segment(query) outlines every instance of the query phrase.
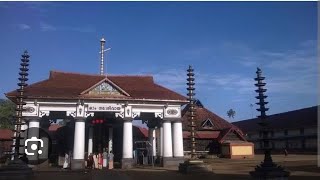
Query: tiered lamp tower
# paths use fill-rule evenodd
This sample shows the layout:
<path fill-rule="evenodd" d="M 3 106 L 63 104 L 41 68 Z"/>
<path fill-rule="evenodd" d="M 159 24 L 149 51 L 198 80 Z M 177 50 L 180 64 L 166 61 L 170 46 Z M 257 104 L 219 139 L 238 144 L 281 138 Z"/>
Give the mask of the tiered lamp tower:
<path fill-rule="evenodd" d="M 26 50 L 22 56 L 22 57 L 20 65 L 21 65 L 19 75 L 21 76 L 18 78 L 20 82 L 18 83 L 19 89 L 17 89 L 18 94 L 17 97 L 16 117 L 15 123 L 15 127 L 14 132 L 15 130 L 15 135 L 13 138 L 14 145 L 14 149 L 13 156 L 14 154 L 14 159 L 18 159 L 20 154 L 21 155 L 23 154 L 19 153 L 19 151 L 20 147 L 24 147 L 23 143 L 21 146 L 20 141 L 20 140 L 25 138 L 20 136 L 23 134 L 21 133 L 25 131 L 26 130 L 22 130 L 21 126 L 26 124 L 24 120 L 23 121 L 22 113 L 24 110 L 23 106 L 27 103 L 24 102 L 25 95 L 24 97 L 24 90 L 27 85 L 28 77 L 29 56 L 27 51 Z"/>
<path fill-rule="evenodd" d="M 258 82 L 254 85 L 259 89 L 255 90 L 258 94 L 259 95 L 255 97 L 260 101 L 256 104 L 260 107 L 256 110 L 260 112 L 260 114 L 258 117 L 261 121 L 258 123 L 261 127 L 261 131 L 263 135 L 262 139 L 264 152 L 264 161 L 254 169 L 256 170 L 250 172 L 251 176 L 255 178 L 256 179 L 287 179 L 290 173 L 286 171 L 280 166 L 276 165 L 273 161 L 271 155 L 271 149 L 269 146 L 268 132 L 269 133 L 268 127 L 269 125 L 267 121 L 267 118 L 266 111 L 270 110 L 264 106 L 269 103 L 264 100 L 268 97 L 267 96 L 263 94 L 268 90 L 263 88 L 263 87 L 267 84 L 262 81 L 266 78 L 262 76 L 262 72 L 260 68 L 259 69 L 258 67 L 256 72 L 257 76 L 257 77 L 253 79 Z"/>
<path fill-rule="evenodd" d="M 26 179 L 31 178 L 32 174 L 32 169 L 27 166 L 27 164 L 26 164 L 19 159 L 19 155 L 21 155 L 21 153 L 19 153 L 19 149 L 25 145 L 21 144 L 20 145 L 20 140 L 25 138 L 21 137 L 24 130 L 21 129 L 22 125 L 25 125 L 25 121 L 23 119 L 22 112 L 24 111 L 24 107 L 22 107 L 26 104 L 24 101 L 25 96 L 24 94 L 27 83 L 28 77 L 29 56 L 27 51 L 26 50 L 22 56 L 22 57 L 20 65 L 21 65 L 19 75 L 19 81 L 18 83 L 19 89 L 17 89 L 16 104 L 16 109 L 15 124 L 14 122 L 15 127 L 13 131 L 14 131 L 13 144 L 14 150 L 12 156 L 13 154 L 13 159 L 9 161 L 8 165 L 1 168 L 0 171 L 0 179 Z"/>
<path fill-rule="evenodd" d="M 188 91 L 187 96 L 188 94 L 189 106 L 189 121 L 190 133 L 191 151 L 191 159 L 195 159 L 196 157 L 196 151 L 195 130 L 195 124 L 194 119 L 196 115 L 195 105 L 194 103 L 195 101 L 194 97 L 195 95 L 194 90 L 195 92 L 195 88 L 194 86 L 195 84 L 194 80 L 195 80 L 193 71 L 195 70 L 190 66 L 189 65 L 189 69 L 186 71 L 188 72 L 187 75 L 188 76 L 187 81 L 188 88 L 187 89 Z"/>
<path fill-rule="evenodd" d="M 189 107 L 188 112 L 189 112 L 188 116 L 190 131 L 191 151 L 191 158 L 187 160 L 179 165 L 179 171 L 183 173 L 194 173 L 198 172 L 202 173 L 207 172 L 205 173 L 210 172 L 209 167 L 201 160 L 197 159 L 196 150 L 196 143 L 195 136 L 196 132 L 195 128 L 196 126 L 194 120 L 195 122 L 196 113 L 195 100 L 194 96 L 195 96 L 194 90 L 195 92 L 195 85 L 194 70 L 190 65 L 187 71 L 187 73 L 188 78 L 187 79 L 188 82 L 186 83 L 188 86 L 187 88 L 188 92 L 187 94 L 189 102 Z"/>

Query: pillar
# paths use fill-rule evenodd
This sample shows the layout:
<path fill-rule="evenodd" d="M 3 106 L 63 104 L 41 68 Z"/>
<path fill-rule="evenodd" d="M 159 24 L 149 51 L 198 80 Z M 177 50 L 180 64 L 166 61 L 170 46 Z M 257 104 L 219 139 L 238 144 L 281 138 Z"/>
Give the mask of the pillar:
<path fill-rule="evenodd" d="M 78 169 L 83 169 L 85 168 L 84 164 L 84 160 L 85 142 L 85 119 L 83 118 L 79 118 L 81 119 L 76 119 L 75 122 L 74 140 L 73 153 L 73 158 L 71 164 L 71 169 L 75 170 Z"/>
<path fill-rule="evenodd" d="M 93 154 L 93 128 L 90 124 L 89 128 L 88 137 L 88 154 L 89 156 L 92 152 Z"/>
<path fill-rule="evenodd" d="M 133 145 L 132 128 L 132 120 L 124 120 L 123 125 L 123 143 L 122 156 L 121 167 L 124 168 L 130 168 L 132 167 L 133 159 Z"/>
<path fill-rule="evenodd" d="M 163 157 L 163 146 L 164 148 L 163 141 L 163 137 L 164 139 L 163 133 L 164 135 L 163 128 L 163 123 L 160 128 L 160 156 Z"/>
<path fill-rule="evenodd" d="M 164 120 L 163 125 L 163 163 L 164 167 L 166 165 L 166 161 L 172 159 L 172 139 L 171 126 L 171 122 L 166 120 Z"/>
<path fill-rule="evenodd" d="M 39 137 L 40 119 L 31 119 L 29 120 L 28 131 L 28 139 L 35 138 L 39 138 Z M 30 164 L 38 164 L 38 151 L 35 151 L 31 149 L 31 145 L 35 143 L 28 143 L 27 150 L 28 153 L 34 153 L 34 155 L 27 155 L 27 157 L 29 161 Z M 38 146 L 39 148 L 39 144 L 37 144 Z"/>
<path fill-rule="evenodd" d="M 108 152 L 111 153 L 109 152 L 113 151 L 113 127 L 109 127 L 109 131 L 108 142 Z"/>
<path fill-rule="evenodd" d="M 176 158 L 182 158 L 184 157 L 183 144 L 183 137 L 182 126 L 182 122 L 180 121 L 176 121 L 174 122 L 173 123 L 173 156 Z"/>
<path fill-rule="evenodd" d="M 157 150 L 156 148 L 157 157 L 160 157 L 160 153 L 161 149 L 160 151 L 161 145 L 160 138 L 161 140 L 160 135 L 161 137 L 160 132 L 160 127 L 156 129 L 156 146 Z"/>
<path fill-rule="evenodd" d="M 155 128 L 149 128 L 148 135 L 149 141 L 152 147 L 152 156 L 156 156 L 156 137 Z"/>

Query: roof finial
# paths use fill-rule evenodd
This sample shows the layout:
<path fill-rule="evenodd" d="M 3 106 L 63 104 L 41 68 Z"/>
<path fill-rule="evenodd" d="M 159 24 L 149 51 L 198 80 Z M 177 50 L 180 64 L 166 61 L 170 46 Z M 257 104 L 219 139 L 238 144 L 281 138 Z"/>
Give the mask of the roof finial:
<path fill-rule="evenodd" d="M 104 75 L 104 52 L 105 52 L 111 49 L 111 48 L 104 49 L 104 47 L 106 40 L 102 37 L 100 41 L 101 47 L 101 51 L 99 52 L 101 55 L 100 70 L 100 75 Z"/>

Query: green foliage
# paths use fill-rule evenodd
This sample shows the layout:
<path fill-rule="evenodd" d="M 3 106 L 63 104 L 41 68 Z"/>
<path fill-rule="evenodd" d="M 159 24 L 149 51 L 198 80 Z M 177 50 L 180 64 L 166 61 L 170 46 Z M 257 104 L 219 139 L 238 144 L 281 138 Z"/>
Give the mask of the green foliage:
<path fill-rule="evenodd" d="M 231 109 L 227 111 L 227 114 L 230 119 L 232 117 L 233 119 L 236 113 L 233 109 Z"/>
<path fill-rule="evenodd" d="M 1 129 L 12 128 L 15 126 L 13 124 L 15 112 L 15 107 L 16 107 L 14 103 L 7 99 L 0 99 L 0 127 Z"/>

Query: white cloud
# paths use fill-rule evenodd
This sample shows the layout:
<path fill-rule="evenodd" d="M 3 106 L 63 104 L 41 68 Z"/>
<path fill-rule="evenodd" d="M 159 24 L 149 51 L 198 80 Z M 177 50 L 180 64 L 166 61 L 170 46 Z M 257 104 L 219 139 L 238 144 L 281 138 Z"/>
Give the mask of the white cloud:
<path fill-rule="evenodd" d="M 18 29 L 23 30 L 30 30 L 31 28 L 31 26 L 26 24 L 21 23 L 23 24 L 17 24 Z"/>
<path fill-rule="evenodd" d="M 40 26 L 41 31 L 69 31 L 85 33 L 95 32 L 95 28 L 94 28 L 90 26 L 79 27 L 63 26 L 57 26 L 42 22 L 41 21 Z"/>
<path fill-rule="evenodd" d="M 46 23 L 41 22 L 43 23 L 40 23 L 40 29 L 43 31 L 55 31 L 58 29 L 54 26 Z"/>

